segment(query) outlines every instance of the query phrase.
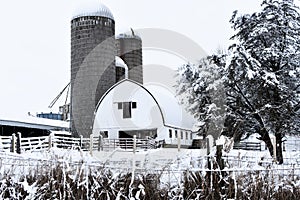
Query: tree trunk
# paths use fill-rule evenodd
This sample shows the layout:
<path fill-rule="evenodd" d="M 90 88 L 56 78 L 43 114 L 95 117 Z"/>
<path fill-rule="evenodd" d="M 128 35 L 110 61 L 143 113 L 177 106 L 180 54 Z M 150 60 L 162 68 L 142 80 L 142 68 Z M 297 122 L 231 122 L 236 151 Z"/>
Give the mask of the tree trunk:
<path fill-rule="evenodd" d="M 260 135 L 262 140 L 264 141 L 268 149 L 271 156 L 273 157 L 273 146 L 271 140 L 269 136 L 269 133 L 265 127 L 265 125 L 261 117 L 257 112 L 255 115 L 254 113 L 254 118 L 256 119 L 260 126 L 260 129 L 258 131 L 259 135 Z"/>
<path fill-rule="evenodd" d="M 267 130 L 264 128 L 262 129 L 261 129 L 260 133 L 259 133 L 261 137 L 261 138 L 265 143 L 268 149 L 271 156 L 273 156 L 273 146 Z"/>
<path fill-rule="evenodd" d="M 279 164 L 283 164 L 283 160 L 282 149 L 282 139 L 281 134 L 277 134 L 275 135 L 276 139 L 276 159 L 278 163 Z"/>

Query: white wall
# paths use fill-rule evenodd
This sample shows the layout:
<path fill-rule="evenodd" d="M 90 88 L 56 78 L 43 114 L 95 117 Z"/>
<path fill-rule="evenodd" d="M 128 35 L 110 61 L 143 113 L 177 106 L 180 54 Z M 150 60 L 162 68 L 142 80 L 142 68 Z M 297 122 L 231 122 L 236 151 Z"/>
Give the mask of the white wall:
<path fill-rule="evenodd" d="M 155 99 L 144 87 L 134 82 L 127 80 L 123 80 L 117 84 L 106 94 L 99 105 L 96 114 L 92 133 L 98 135 L 102 131 L 108 131 L 108 137 L 111 139 L 119 139 L 119 130 L 125 131 L 153 129 L 157 129 L 157 140 L 165 140 L 166 144 L 173 144 L 177 145 L 178 140 L 175 136 L 175 131 L 176 129 L 180 138 L 183 130 L 183 139 L 181 139 L 181 145 L 191 145 L 192 141 L 191 135 L 191 131 L 179 128 L 182 120 L 178 120 L 177 128 L 164 124 L 164 122 L 171 122 L 163 118 L 162 112 L 165 113 L 169 109 L 160 108 Z M 118 102 L 137 102 L 137 108 L 132 110 L 131 118 L 123 119 L 123 110 L 118 110 Z M 172 112 L 173 118 L 177 116 L 181 119 L 180 112 L 176 113 Z M 169 137 L 169 130 L 172 129 L 172 138 Z M 189 138 L 185 138 L 187 134 Z M 172 102 L 168 101 L 171 105 Z"/>
<path fill-rule="evenodd" d="M 153 129 L 163 127 L 163 118 L 159 108 L 152 96 L 143 88 L 139 85 L 130 81 L 123 81 L 115 87 L 110 91 L 108 93 L 99 105 L 97 112 L 96 112 L 93 130 L 93 134 L 99 134 L 99 130 L 107 130 L 109 133 L 109 138 L 114 138 L 118 137 L 118 130 L 123 130 Z M 118 102 L 137 102 L 137 109 L 132 109 L 131 118 L 123 119 L 123 110 L 118 110 Z"/>
<path fill-rule="evenodd" d="M 190 130 L 184 130 L 179 128 L 165 127 L 164 128 L 163 133 L 160 135 L 164 135 L 161 137 L 164 137 L 167 144 L 171 144 L 176 145 L 178 144 L 178 137 L 180 137 L 180 141 L 181 145 L 190 145 L 192 144 L 192 140 L 194 137 Z M 170 137 L 170 129 L 172 132 L 172 137 Z M 177 131 L 177 138 L 175 132 L 175 131 Z M 181 131 L 183 135 L 182 136 L 184 137 L 181 137 Z"/>

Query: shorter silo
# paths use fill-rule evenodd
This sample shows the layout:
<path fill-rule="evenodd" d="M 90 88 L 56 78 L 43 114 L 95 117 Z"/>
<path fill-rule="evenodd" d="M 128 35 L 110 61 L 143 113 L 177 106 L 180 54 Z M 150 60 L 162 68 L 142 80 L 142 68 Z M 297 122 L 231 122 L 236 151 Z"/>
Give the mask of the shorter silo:
<path fill-rule="evenodd" d="M 143 74 L 142 47 L 142 41 L 140 37 L 134 33 L 133 29 L 130 33 L 125 33 L 121 34 L 116 37 L 116 42 L 117 56 L 118 56 L 125 62 L 128 67 L 128 78 L 137 82 L 141 84 L 143 84 Z M 122 73 L 124 73 L 123 69 L 118 69 L 117 67 L 116 72 L 117 76 L 117 80 L 121 80 Z"/>

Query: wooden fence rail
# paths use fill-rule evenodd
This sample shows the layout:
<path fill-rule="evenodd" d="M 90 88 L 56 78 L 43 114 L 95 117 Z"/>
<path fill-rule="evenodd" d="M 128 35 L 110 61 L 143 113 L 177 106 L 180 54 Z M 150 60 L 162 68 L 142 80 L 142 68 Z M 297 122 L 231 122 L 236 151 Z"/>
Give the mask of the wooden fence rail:
<path fill-rule="evenodd" d="M 23 138 L 19 137 L 20 143 L 20 152 L 24 152 L 24 151 L 40 149 L 45 149 L 49 147 L 49 141 L 48 136 L 41 136 L 43 137 L 39 137 Z M 18 147 L 17 148 L 18 150 Z"/>
<path fill-rule="evenodd" d="M 0 145 L 0 150 L 2 150 L 6 151 L 11 149 L 11 144 L 12 136 L 1 136 L 0 139 L 1 147 Z"/>
<path fill-rule="evenodd" d="M 120 148 L 126 150 L 132 150 L 134 147 L 134 142 L 133 138 L 123 138 L 121 139 L 104 139 L 101 141 L 100 142 L 100 148 L 105 151 L 108 151 L 113 150 L 117 148 Z M 154 149 L 156 148 L 161 144 L 154 141 L 155 140 L 145 139 L 137 139 L 136 142 L 136 150 L 141 150 Z"/>
<path fill-rule="evenodd" d="M 46 149 L 49 149 L 53 147 L 68 149 L 79 149 L 92 152 L 96 150 L 101 151 L 110 151 L 118 148 L 126 150 L 133 150 L 135 146 L 135 150 L 142 150 L 153 149 L 159 147 L 160 143 L 158 143 L 152 139 L 136 139 L 132 138 L 112 139 L 103 138 L 100 136 L 96 136 L 92 135 L 88 138 L 83 138 L 82 136 L 78 138 L 73 137 L 69 134 L 51 134 L 48 136 L 34 137 L 22 138 L 21 133 L 13 134 L 11 136 L 0 136 L 0 150 L 4 151 L 8 151 L 12 152 L 21 153 L 28 151 L 34 151 Z M 134 140 L 136 144 L 134 147 Z"/>
<path fill-rule="evenodd" d="M 262 150 L 261 145 L 261 143 L 255 142 L 238 142 L 240 143 L 235 143 L 233 147 L 235 149 L 251 150 L 256 150 L 260 151 Z"/>

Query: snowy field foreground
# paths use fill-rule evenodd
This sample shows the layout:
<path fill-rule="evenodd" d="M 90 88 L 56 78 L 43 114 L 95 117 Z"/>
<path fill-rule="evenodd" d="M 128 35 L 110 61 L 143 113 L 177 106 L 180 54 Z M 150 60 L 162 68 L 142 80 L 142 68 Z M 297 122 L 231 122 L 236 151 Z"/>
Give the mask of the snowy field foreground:
<path fill-rule="evenodd" d="M 251 151 L 233 150 L 224 156 L 225 164 L 225 169 L 221 172 L 213 157 L 205 156 L 207 150 L 203 149 L 194 150 L 181 149 L 179 153 L 177 149 L 158 149 L 133 153 L 119 149 L 113 152 L 102 152 L 94 151 L 92 156 L 87 152 L 54 148 L 39 152 L 30 152 L 22 154 L 0 153 L 0 199 L 131 199 L 206 199 L 209 195 L 211 199 L 229 198 L 236 199 L 253 199 L 259 195 L 260 199 L 266 197 L 270 199 L 300 199 L 300 152 L 285 152 L 284 156 L 287 162 L 283 165 L 278 165 L 273 162 L 267 151 Z M 208 159 L 213 169 L 208 169 Z"/>

